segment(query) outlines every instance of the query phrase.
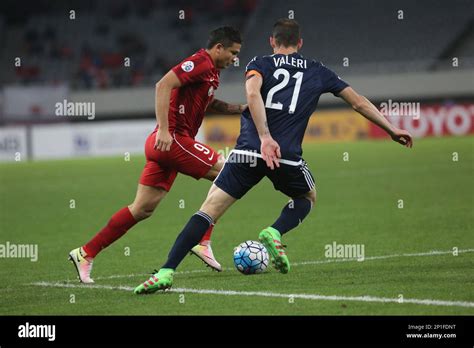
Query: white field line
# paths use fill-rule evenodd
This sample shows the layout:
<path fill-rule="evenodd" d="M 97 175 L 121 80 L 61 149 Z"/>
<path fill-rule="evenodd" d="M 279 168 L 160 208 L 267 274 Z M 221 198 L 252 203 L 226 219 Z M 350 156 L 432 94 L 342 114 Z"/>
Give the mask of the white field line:
<path fill-rule="evenodd" d="M 319 260 L 313 261 L 306 261 L 294 263 L 291 263 L 291 266 L 309 265 L 316 264 L 321 264 L 337 262 L 343 262 L 354 261 L 361 262 L 366 261 L 386 259 L 392 258 L 403 257 L 415 257 L 428 256 L 443 255 L 450 254 L 454 256 L 452 251 L 442 251 L 432 250 L 434 251 L 415 253 L 408 253 L 387 255 L 375 256 L 370 257 L 366 257 L 361 261 L 356 258 L 338 259 Z M 461 253 L 467 253 L 474 252 L 474 249 L 463 249 L 456 252 Z"/>
<path fill-rule="evenodd" d="M 357 258 L 338 259 L 334 259 L 318 260 L 297 262 L 291 263 L 291 266 L 299 266 L 320 264 L 324 264 L 342 262 L 361 262 L 374 260 L 378 260 L 402 257 L 416 257 L 429 256 L 442 255 L 453 254 L 453 251 L 442 251 L 432 250 L 434 251 L 415 253 L 409 253 L 386 255 L 367 257 L 364 258 L 364 261 L 358 261 Z M 150 275 L 145 273 L 140 274 L 116 275 L 98 277 L 94 277 L 94 279 L 99 280 L 109 279 L 124 278 L 130 278 Z M 201 270 L 179 271 L 174 273 L 177 274 L 207 273 L 210 272 L 208 269 L 203 269 Z M 462 249 L 457 251 L 459 254 L 463 253 L 467 253 L 474 252 L 474 249 Z M 224 268 L 223 271 L 230 271 L 235 268 Z"/>
<path fill-rule="evenodd" d="M 287 294 L 270 292 L 250 291 L 233 291 L 209 289 L 176 288 L 167 291 L 177 293 L 191 293 L 211 295 L 234 296 L 242 296 L 263 297 L 313 300 L 320 301 L 352 301 L 365 302 L 388 303 L 406 303 L 422 305 L 436 306 L 465 307 L 474 308 L 474 302 L 437 300 L 431 299 L 424 299 L 406 298 L 402 301 L 398 298 L 389 298 L 369 296 L 347 296 L 308 294 Z M 126 286 L 119 286 L 97 285 L 94 284 L 88 285 L 71 284 L 55 282 L 35 282 L 28 285 L 47 287 L 72 288 L 118 290 L 132 292 L 134 288 Z"/>

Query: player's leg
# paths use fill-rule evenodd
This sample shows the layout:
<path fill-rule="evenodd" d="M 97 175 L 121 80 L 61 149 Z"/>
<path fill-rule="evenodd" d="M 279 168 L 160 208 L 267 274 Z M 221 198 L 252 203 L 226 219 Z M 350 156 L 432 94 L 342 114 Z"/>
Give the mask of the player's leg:
<path fill-rule="evenodd" d="M 224 156 L 220 155 L 218 155 L 217 160 L 205 175 L 204 178 L 210 180 L 210 181 L 214 181 L 222 169 L 225 163 L 225 159 Z M 210 190 L 209 193 L 211 192 Z"/>
<path fill-rule="evenodd" d="M 136 195 L 133 203 L 123 208 L 113 215 L 106 226 L 95 236 L 87 243 L 83 247 L 83 249 L 89 257 L 94 258 L 99 252 L 107 247 L 122 236 L 132 227 L 138 222 L 150 217 L 159 203 L 165 196 L 167 191 L 160 187 L 155 187 L 138 184 Z"/>
<path fill-rule="evenodd" d="M 222 169 L 225 162 L 225 158 L 221 155 L 218 155 L 218 159 L 217 161 L 206 174 L 203 178 L 210 180 L 210 181 L 214 181 Z M 203 237 L 199 244 L 204 245 L 209 245 L 210 247 L 210 242 L 211 236 L 213 229 L 214 225 L 218 222 L 215 219 L 215 221 L 208 230 Z M 208 193 L 208 196 L 214 191 L 216 187 L 212 185 Z M 212 251 L 211 249 L 211 253 L 212 255 Z"/>
<path fill-rule="evenodd" d="M 290 269 L 290 264 L 284 248 L 281 242 L 281 236 L 298 226 L 310 212 L 316 201 L 316 191 L 314 185 L 314 180 L 304 160 L 300 166 L 294 166 L 282 164 L 276 173 L 270 173 L 269 177 L 273 183 L 276 189 L 281 191 L 292 198 L 283 208 L 281 214 L 273 224 L 262 231 L 259 236 L 260 241 L 264 244 L 272 257 L 272 261 L 277 269 L 282 273 L 288 273 Z"/>
<path fill-rule="evenodd" d="M 190 249 L 199 242 L 204 234 L 212 223 L 217 219 L 222 216 L 227 209 L 237 200 L 218 187 L 213 185 L 211 194 L 209 194 L 198 212 L 194 214 L 179 236 L 178 236 L 174 245 L 169 254 L 168 261 L 164 264 L 163 268 L 169 268 L 176 269 L 179 264 Z"/>
<path fill-rule="evenodd" d="M 214 220 L 198 244 L 191 249 L 191 253 L 199 258 L 209 267 L 219 272 L 222 271 L 222 267 L 215 257 L 211 245 L 211 236 L 217 220 Z M 205 178 L 212 181 L 215 179 L 221 170 L 225 161 L 223 156 L 219 155 L 218 160 L 208 172 L 204 177 Z M 208 196 L 212 194 L 216 187 L 213 185 L 209 191 Z"/>
<path fill-rule="evenodd" d="M 139 184 L 135 199 L 132 204 L 121 209 L 112 216 L 105 227 L 102 228 L 91 240 L 81 247 L 75 249 L 70 252 L 69 257 L 74 264 L 78 273 L 80 281 L 84 283 L 94 283 L 90 276 L 92 269 L 93 261 L 97 254 L 120 238 L 138 222 L 151 216 L 156 207 L 168 192 L 163 189 Z"/>
<path fill-rule="evenodd" d="M 237 156 L 231 154 L 228 161 L 218 175 L 211 188 L 205 201 L 198 212 L 192 218 L 177 240 L 178 241 L 182 235 L 186 235 L 185 230 L 194 231 L 195 238 L 202 236 L 204 232 L 199 229 L 193 229 L 193 225 L 198 224 L 200 220 L 202 225 L 206 225 L 206 220 L 211 224 L 215 221 L 238 199 L 242 197 L 255 185 L 261 180 L 264 174 L 262 170 L 263 166 L 258 167 L 252 166 L 252 163 L 247 162 L 241 163 L 236 160 Z M 166 268 L 175 268 L 181 262 L 179 248 L 174 247 L 170 253 L 168 261 L 164 266 Z"/>
<path fill-rule="evenodd" d="M 151 216 L 156 208 L 160 202 L 166 195 L 168 191 L 160 187 L 156 187 L 139 184 L 138 187 L 135 199 L 128 207 L 131 213 L 136 221 L 141 221 Z"/>
<path fill-rule="evenodd" d="M 166 289 L 172 286 L 174 272 L 186 255 L 201 239 L 212 224 L 214 220 L 220 217 L 236 200 L 236 199 L 214 185 L 211 193 L 209 194 L 199 211 L 193 215 L 177 238 L 168 256 L 168 259 L 159 271 L 142 284 L 137 287 L 134 292 L 137 294 L 148 293 Z"/>
<path fill-rule="evenodd" d="M 175 135 L 174 141 L 177 146 L 173 148 L 176 168 L 183 174 L 194 177 L 196 179 L 204 178 L 213 181 L 217 176 L 221 170 L 225 161 L 224 157 L 220 155 L 210 147 L 191 138 L 178 135 Z M 222 271 L 222 267 L 215 257 L 211 245 L 211 237 L 216 221 L 209 226 L 202 239 L 191 249 L 191 254 L 195 255 L 199 258 L 209 267 L 217 271 Z"/>
<path fill-rule="evenodd" d="M 221 217 L 224 213 L 236 200 L 241 198 L 256 184 L 260 181 L 264 174 L 260 167 L 251 167 L 247 164 L 242 164 L 233 162 L 230 156 L 230 162 L 227 162 L 211 188 L 209 193 L 205 201 L 198 212 L 193 215 L 177 238 L 168 256 L 168 259 L 161 269 L 145 282 L 137 287 L 134 292 L 137 294 L 150 293 L 159 290 L 171 287 L 173 280 L 173 275 L 175 270 L 187 253 L 202 237 L 213 221 Z"/>
<path fill-rule="evenodd" d="M 84 283 L 91 283 L 94 281 L 90 277 L 92 268 L 93 260 L 99 252 L 121 237 L 138 222 L 151 216 L 158 203 L 162 200 L 171 187 L 176 177 L 177 172 L 173 170 L 163 168 L 156 162 L 157 158 L 151 158 L 157 154 L 153 149 L 154 141 L 154 132 L 147 139 L 145 147 L 145 153 L 147 157 L 147 162 L 142 172 L 135 199 L 132 204 L 123 208 L 114 214 L 106 225 L 87 243 L 81 247 L 72 250 L 69 254 L 69 258 L 73 263 L 79 275 L 79 279 Z"/>
<path fill-rule="evenodd" d="M 285 234 L 299 225 L 309 213 L 312 208 L 316 202 L 316 190 L 314 187 L 313 189 L 300 196 L 294 197 L 286 204 L 282 210 L 281 214 L 275 222 L 271 227 L 272 228 L 278 231 L 280 235 Z"/>

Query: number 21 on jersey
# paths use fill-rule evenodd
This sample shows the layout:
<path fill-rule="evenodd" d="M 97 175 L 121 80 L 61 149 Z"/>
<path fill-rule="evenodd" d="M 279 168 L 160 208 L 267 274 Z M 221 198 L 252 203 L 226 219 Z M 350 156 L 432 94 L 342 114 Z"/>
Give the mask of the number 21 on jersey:
<path fill-rule="evenodd" d="M 279 102 L 273 102 L 273 98 L 274 94 L 287 86 L 290 80 L 290 73 L 286 69 L 280 68 L 274 72 L 273 76 L 278 80 L 281 75 L 283 75 L 283 80 L 279 83 L 270 89 L 266 98 L 265 107 L 270 109 L 283 110 L 283 104 Z M 297 72 L 291 77 L 296 79 L 296 81 L 292 96 L 291 102 L 289 108 L 289 113 L 293 114 L 295 110 L 303 78 L 303 72 Z"/>

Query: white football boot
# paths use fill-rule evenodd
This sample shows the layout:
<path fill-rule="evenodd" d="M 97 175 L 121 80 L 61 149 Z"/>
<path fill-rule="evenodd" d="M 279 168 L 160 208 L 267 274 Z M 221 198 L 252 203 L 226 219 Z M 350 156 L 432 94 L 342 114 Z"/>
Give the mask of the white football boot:
<path fill-rule="evenodd" d="M 206 265 L 219 272 L 221 272 L 222 268 L 220 264 L 218 263 L 213 254 L 210 241 L 205 241 L 193 247 L 190 252 L 200 258 Z"/>
<path fill-rule="evenodd" d="M 69 259 L 74 265 L 77 271 L 80 281 L 85 284 L 94 283 L 94 280 L 90 278 L 91 270 L 92 272 L 93 259 L 86 255 L 82 248 L 77 248 L 69 252 Z"/>

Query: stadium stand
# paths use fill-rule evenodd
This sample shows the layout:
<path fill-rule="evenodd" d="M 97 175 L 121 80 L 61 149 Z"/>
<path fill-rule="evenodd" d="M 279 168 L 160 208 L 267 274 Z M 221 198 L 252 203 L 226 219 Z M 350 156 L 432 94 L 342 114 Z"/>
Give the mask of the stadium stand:
<path fill-rule="evenodd" d="M 471 0 L 459 0 L 447 2 L 423 0 L 419 1 L 401 0 L 394 4 L 372 0 L 363 0 L 366 6 L 360 6 L 359 1 L 348 1 L 341 4 L 326 0 L 302 0 L 288 6 L 285 0 L 214 0 L 202 2 L 179 0 L 149 0 L 133 2 L 124 0 L 82 1 L 70 1 L 65 5 L 43 0 L 29 3 L 22 8 L 11 6 L 14 2 L 7 0 L 1 4 L 0 33 L 4 47 L 0 55 L 0 65 L 9 66 L 16 57 L 22 58 L 22 66 L 11 69 L 1 69 L 0 80 L 1 84 L 49 84 L 68 83 L 72 89 L 103 89 L 124 87 L 146 86 L 156 81 L 176 62 L 204 45 L 209 29 L 224 24 L 234 25 L 243 31 L 245 40 L 240 59 L 243 64 L 256 55 L 269 53 L 268 39 L 272 25 L 276 18 L 292 15 L 301 23 L 305 43 L 302 52 L 305 56 L 315 57 L 345 75 L 377 74 L 450 69 L 452 57 L 459 57 L 459 68 L 474 67 L 474 34 Z M 236 69 L 224 75 L 224 81 L 241 79 L 240 70 Z M 130 57 L 130 68 L 123 69 L 125 57 Z M 71 20 L 68 13 L 74 8 L 75 19 Z M 184 11 L 184 19 L 179 19 L 180 11 Z M 449 16 L 445 15 L 446 6 L 449 6 Z M 339 21 L 332 20 L 337 12 Z"/>

